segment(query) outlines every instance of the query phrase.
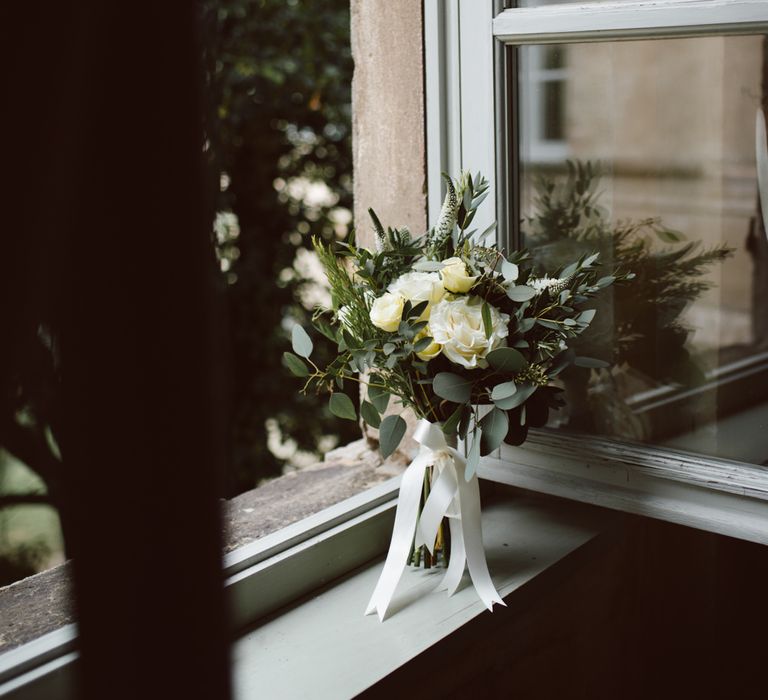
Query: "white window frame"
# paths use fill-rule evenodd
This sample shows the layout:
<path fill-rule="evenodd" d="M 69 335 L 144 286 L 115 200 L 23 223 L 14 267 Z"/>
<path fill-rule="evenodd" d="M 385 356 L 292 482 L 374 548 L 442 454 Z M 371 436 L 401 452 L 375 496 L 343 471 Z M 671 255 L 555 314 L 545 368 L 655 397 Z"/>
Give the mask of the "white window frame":
<path fill-rule="evenodd" d="M 506 232 L 517 175 L 508 159 L 508 99 L 515 99 L 506 90 L 507 46 L 719 35 L 768 33 L 768 0 L 639 0 L 631 2 L 592 2 L 509 9 L 499 0 L 425 0 L 425 31 L 429 218 L 436 220 L 442 198 L 441 172 L 456 173 L 464 167 L 493 177 L 495 186 L 474 221 L 481 231 L 496 218 L 501 232 Z M 499 452 L 482 460 L 479 476 L 520 487 L 768 544 L 768 468 L 653 446 L 640 446 L 594 437 L 576 437 L 551 431 L 532 431 L 523 447 L 502 446 Z"/>

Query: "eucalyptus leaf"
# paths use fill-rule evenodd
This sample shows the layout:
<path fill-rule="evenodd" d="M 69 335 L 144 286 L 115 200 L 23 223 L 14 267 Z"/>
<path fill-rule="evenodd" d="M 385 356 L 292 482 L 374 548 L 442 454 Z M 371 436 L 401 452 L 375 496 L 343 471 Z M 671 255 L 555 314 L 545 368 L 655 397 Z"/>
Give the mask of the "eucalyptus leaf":
<path fill-rule="evenodd" d="M 507 290 L 507 295 L 510 300 L 517 302 L 523 302 L 528 301 L 536 295 L 536 290 L 526 285 L 517 285 Z"/>
<path fill-rule="evenodd" d="M 488 455 L 499 447 L 507 433 L 509 425 L 509 420 L 505 411 L 495 407 L 485 416 L 480 420 L 479 424 L 481 431 L 481 455 Z"/>
<path fill-rule="evenodd" d="M 401 441 L 406 431 L 406 423 L 399 415 L 389 415 L 383 419 L 379 428 L 379 433 L 380 451 L 384 459 L 391 455 L 397 448 Z"/>
<path fill-rule="evenodd" d="M 470 398 L 473 381 L 452 373 L 442 372 L 436 375 L 433 381 L 433 391 L 440 397 L 459 404 L 468 403 Z"/>
<path fill-rule="evenodd" d="M 380 413 L 384 413 L 389 403 L 390 397 L 390 393 L 385 389 L 379 386 L 368 385 L 368 399 Z M 379 377 L 373 374 L 370 378 L 371 383 L 382 381 Z"/>
<path fill-rule="evenodd" d="M 523 355 L 517 350 L 507 347 L 502 347 L 492 351 L 485 357 L 491 367 L 496 370 L 503 373 L 515 373 L 520 371 L 526 367 L 528 363 Z"/>
<path fill-rule="evenodd" d="M 343 393 L 336 392 L 331 395 L 329 401 L 329 408 L 332 414 L 340 418 L 355 421 L 357 420 L 357 416 L 354 405 L 349 397 Z"/>
<path fill-rule="evenodd" d="M 566 278 L 574 274 L 578 267 L 578 263 L 572 263 L 562 270 L 560 274 L 560 279 Z"/>
<path fill-rule="evenodd" d="M 505 260 L 501 266 L 501 272 L 506 281 L 514 282 L 518 279 L 519 275 L 519 269 L 517 265 Z"/>
<path fill-rule="evenodd" d="M 515 393 L 506 399 L 502 399 L 494 402 L 497 408 L 507 411 L 523 404 L 538 388 L 538 386 L 525 382 L 518 385 Z"/>
<path fill-rule="evenodd" d="M 616 279 L 616 277 L 611 275 L 612 276 L 606 276 L 599 279 L 595 284 L 598 288 L 602 288 L 610 286 Z"/>
<path fill-rule="evenodd" d="M 510 382 L 505 382 L 494 387 L 491 393 L 491 399 L 494 401 L 506 399 L 516 393 L 517 389 L 515 382 L 509 381 Z"/>
<path fill-rule="evenodd" d="M 469 482 L 475 473 L 479 464 L 482 435 L 482 430 L 480 427 L 476 427 L 474 434 L 473 441 L 468 454 L 466 462 L 465 475 L 465 480 Z"/>
<path fill-rule="evenodd" d="M 368 401 L 364 401 L 361 403 L 360 412 L 362 417 L 366 424 L 374 428 L 379 428 L 381 423 L 381 417 L 373 404 Z"/>
<path fill-rule="evenodd" d="M 466 405 L 459 405 L 449 417 L 442 425 L 441 428 L 444 434 L 448 436 L 451 436 L 456 434 L 459 423 Z"/>
<path fill-rule="evenodd" d="M 292 348 L 297 355 L 307 358 L 311 355 L 313 348 L 313 344 L 309 336 L 301 325 L 295 324 L 292 330 Z"/>
<path fill-rule="evenodd" d="M 567 367 L 572 364 L 575 357 L 575 354 L 573 350 L 569 348 L 553 358 L 551 367 L 548 372 L 548 377 L 555 377 Z"/>
<path fill-rule="evenodd" d="M 593 319 L 596 314 L 596 309 L 589 309 L 584 311 L 578 316 L 576 320 L 580 323 L 585 324 L 589 324 Z"/>
<path fill-rule="evenodd" d="M 414 352 L 418 353 L 425 350 L 434 342 L 432 337 L 426 336 L 416 342 L 413 347 Z"/>
<path fill-rule="evenodd" d="M 426 309 L 429 304 L 429 300 L 425 300 L 416 304 L 409 313 L 409 317 L 419 317 Z"/>
<path fill-rule="evenodd" d="M 288 352 L 283 352 L 283 363 L 296 377 L 307 377 L 310 373 L 309 369 L 301 359 L 292 353 Z"/>
<path fill-rule="evenodd" d="M 460 439 L 465 440 L 472 420 L 472 412 L 468 404 L 463 405 L 463 411 L 459 422 L 458 431 L 458 435 Z"/>
<path fill-rule="evenodd" d="M 517 332 L 523 334 L 528 333 L 534 326 L 537 321 L 533 318 L 524 318 L 518 323 Z"/>

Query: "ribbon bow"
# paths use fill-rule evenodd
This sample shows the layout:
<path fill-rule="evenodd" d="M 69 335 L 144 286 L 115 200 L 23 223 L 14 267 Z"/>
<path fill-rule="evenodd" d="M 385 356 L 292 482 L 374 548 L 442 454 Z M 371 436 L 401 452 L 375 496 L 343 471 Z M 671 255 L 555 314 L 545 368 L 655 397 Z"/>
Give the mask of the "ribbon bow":
<path fill-rule="evenodd" d="M 505 605 L 492 583 L 485 558 L 481 530 L 479 485 L 477 475 L 473 474 L 469 480 L 463 478 L 466 465 L 465 459 L 458 451 L 447 444 L 444 434 L 438 426 L 422 419 L 415 430 L 414 438 L 420 445 L 419 453 L 407 468 L 402 477 L 392 537 L 384 567 L 365 613 L 377 612 L 382 622 L 395 590 L 408 561 L 412 543 L 417 547 L 424 543 L 432 554 L 439 526 L 444 516 L 448 517 L 451 537 L 451 552 L 448 570 L 435 590 L 447 590 L 450 597 L 457 590 L 467 564 L 476 593 L 490 611 L 495 603 Z M 429 466 L 434 466 L 437 476 L 419 518 L 419 506 L 425 472 Z"/>

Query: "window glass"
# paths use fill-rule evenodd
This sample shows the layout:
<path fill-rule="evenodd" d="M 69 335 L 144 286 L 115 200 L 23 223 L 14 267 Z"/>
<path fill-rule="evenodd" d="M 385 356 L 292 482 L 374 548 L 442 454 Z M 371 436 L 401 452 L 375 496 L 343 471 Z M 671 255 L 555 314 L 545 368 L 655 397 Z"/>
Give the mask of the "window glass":
<path fill-rule="evenodd" d="M 547 268 L 566 263 L 576 252 L 599 249 L 607 266 L 619 264 L 638 274 L 633 282 L 606 290 L 591 331 L 580 339 L 576 354 L 610 362 L 611 368 L 573 369 L 563 375 L 568 406 L 552 419 L 551 426 L 622 439 L 672 446 L 699 453 L 760 464 L 768 462 L 768 314 L 762 300 L 768 298 L 768 243 L 759 211 L 755 145 L 755 114 L 765 104 L 766 46 L 762 36 L 738 36 L 520 47 L 518 51 L 519 100 L 517 154 L 519 164 L 521 240 Z"/>

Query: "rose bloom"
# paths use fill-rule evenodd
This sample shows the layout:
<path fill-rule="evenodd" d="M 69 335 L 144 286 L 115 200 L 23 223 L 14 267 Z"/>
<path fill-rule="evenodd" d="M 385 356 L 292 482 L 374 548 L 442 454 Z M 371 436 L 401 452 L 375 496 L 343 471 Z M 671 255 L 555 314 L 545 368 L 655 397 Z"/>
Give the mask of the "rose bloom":
<path fill-rule="evenodd" d="M 414 306 L 424 301 L 428 302 L 427 306 L 420 316 L 418 320 L 428 320 L 432 306 L 441 300 L 445 295 L 445 289 L 438 273 L 434 272 L 408 272 L 399 277 L 388 286 L 388 291 L 400 295 Z"/>
<path fill-rule="evenodd" d="M 482 300 L 478 297 L 460 297 L 455 299 L 443 299 L 432 310 L 429 323 L 431 334 L 435 341 L 442 346 L 443 352 L 449 360 L 468 369 L 487 367 L 486 355 L 493 350 L 504 345 L 509 332 L 508 325 L 511 317 L 490 306 L 492 332 L 490 338 L 486 338 L 482 317 Z"/>
<path fill-rule="evenodd" d="M 443 261 L 444 266 L 441 271 L 443 286 L 449 291 L 455 293 L 468 293 L 477 280 L 477 276 L 469 276 L 466 265 L 459 257 L 453 257 Z"/>
<path fill-rule="evenodd" d="M 373 325 L 387 332 L 393 332 L 397 330 L 400 323 L 405 301 L 404 297 L 399 294 L 395 294 L 387 292 L 375 299 L 371 307 L 370 314 L 370 318 Z"/>

